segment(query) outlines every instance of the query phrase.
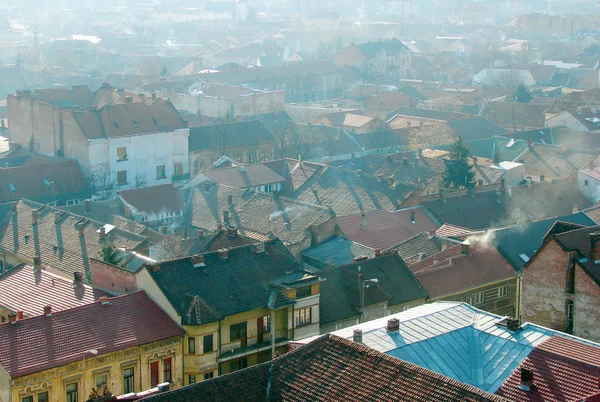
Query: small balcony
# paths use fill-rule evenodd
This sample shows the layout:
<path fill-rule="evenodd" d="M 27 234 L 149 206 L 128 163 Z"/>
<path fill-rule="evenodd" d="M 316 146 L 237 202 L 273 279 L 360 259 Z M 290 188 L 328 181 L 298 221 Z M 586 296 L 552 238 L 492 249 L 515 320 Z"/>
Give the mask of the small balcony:
<path fill-rule="evenodd" d="M 226 345 L 223 345 L 218 361 L 220 362 L 224 362 L 268 350 L 271 348 L 271 338 L 270 333 L 266 333 L 262 342 L 257 342 L 257 338 L 249 338 L 246 340 L 238 340 Z M 287 330 L 279 330 L 276 332 L 275 345 L 277 347 L 286 345 L 291 339 L 291 331 Z"/>
<path fill-rule="evenodd" d="M 183 173 L 185 174 L 173 175 L 172 176 L 172 182 L 176 182 L 180 181 L 189 180 L 190 176 L 190 174 L 188 173 Z"/>

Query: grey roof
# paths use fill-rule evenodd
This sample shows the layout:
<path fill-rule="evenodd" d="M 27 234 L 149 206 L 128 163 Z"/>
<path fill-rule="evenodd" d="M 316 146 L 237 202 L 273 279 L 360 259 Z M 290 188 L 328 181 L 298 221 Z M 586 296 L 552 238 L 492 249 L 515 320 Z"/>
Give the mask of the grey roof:
<path fill-rule="evenodd" d="M 288 244 L 294 244 L 309 236 L 307 229 L 313 224 L 317 225 L 325 222 L 332 217 L 332 213 L 326 208 L 316 205 L 294 201 L 284 197 L 274 197 L 270 194 L 245 192 L 241 190 L 219 185 L 213 185 L 207 192 L 205 186 L 201 185 L 193 189 L 189 205 L 189 217 L 193 226 L 214 232 L 218 224 L 228 225 L 223 220 L 223 211 L 229 211 L 230 220 L 229 224 L 237 227 L 241 235 L 256 238 L 265 238 L 270 232 Z M 228 205 L 228 198 L 231 194 L 233 206 Z"/>
<path fill-rule="evenodd" d="M 227 186 L 241 189 L 264 185 L 268 184 L 281 183 L 285 181 L 285 179 L 268 167 L 262 164 L 253 164 L 249 165 L 203 171 L 203 174 L 215 182 Z"/>
<path fill-rule="evenodd" d="M 520 225 L 496 231 L 491 240 L 498 250 L 513 267 L 516 271 L 520 270 L 542 244 L 544 238 L 553 225 L 558 221 L 587 226 L 594 226 L 597 224 L 583 212 Z"/>
<path fill-rule="evenodd" d="M 483 139 L 495 136 L 496 135 L 502 135 L 508 133 L 505 129 L 480 116 L 474 116 L 451 120 L 449 124 L 452 128 L 455 131 L 465 140 L 470 140 Z"/>
<path fill-rule="evenodd" d="M 404 200 L 415 190 L 417 186 L 401 183 L 395 183 L 391 188 L 388 181 L 372 175 L 364 174 L 341 168 L 327 167 L 312 178 L 301 188 L 291 196 L 300 201 L 309 203 L 332 206 L 337 215 L 347 215 L 382 209 L 391 210 L 397 209 Z"/>
<path fill-rule="evenodd" d="M 229 123 L 225 123 L 219 120 L 215 121 L 207 125 L 190 128 L 190 132 L 188 142 L 190 152 L 211 149 L 216 149 L 220 150 L 229 147 L 235 147 L 259 143 L 272 142 L 273 139 L 270 133 L 259 120 L 242 121 Z"/>
<path fill-rule="evenodd" d="M 352 263 L 354 258 L 362 256 L 372 258 L 375 256 L 375 251 L 371 248 L 362 245 L 340 236 L 335 236 L 316 246 L 303 251 L 303 261 L 312 266 L 320 269 L 324 269 L 330 267 L 337 267 Z"/>
<path fill-rule="evenodd" d="M 259 308 L 284 306 L 294 303 L 281 292 L 267 284 L 291 272 L 302 273 L 302 269 L 278 238 L 265 242 L 265 252 L 255 252 L 251 246 L 243 246 L 230 249 L 224 259 L 219 251 L 204 254 L 204 266 L 195 268 L 191 259 L 187 258 L 150 265 L 147 270 L 181 318 L 184 325 L 200 325 L 218 320 L 223 317 Z M 278 300 L 277 305 L 270 305 L 271 300 Z"/>
<path fill-rule="evenodd" d="M 321 285 L 320 308 L 320 320 L 322 324 L 330 323 L 353 317 L 358 315 L 361 307 L 359 282 L 362 274 L 362 278 L 367 279 L 378 278 L 377 283 L 365 289 L 364 300 L 365 306 L 385 302 L 392 306 L 427 297 L 427 293 L 400 257 L 395 253 L 389 253 L 381 256 L 351 264 L 319 271 L 319 277 L 326 279 Z"/>
<path fill-rule="evenodd" d="M 413 264 L 440 252 L 447 247 L 456 245 L 462 242 L 435 235 L 431 236 L 428 232 L 423 232 L 412 237 L 394 247 L 393 247 L 404 261 L 409 265 Z"/>
<path fill-rule="evenodd" d="M 369 59 L 375 58 L 377 54 L 384 50 L 388 54 L 394 54 L 398 53 L 402 51 L 409 51 L 409 48 L 397 39 L 390 39 L 388 40 L 376 41 L 363 43 L 356 45 Z"/>

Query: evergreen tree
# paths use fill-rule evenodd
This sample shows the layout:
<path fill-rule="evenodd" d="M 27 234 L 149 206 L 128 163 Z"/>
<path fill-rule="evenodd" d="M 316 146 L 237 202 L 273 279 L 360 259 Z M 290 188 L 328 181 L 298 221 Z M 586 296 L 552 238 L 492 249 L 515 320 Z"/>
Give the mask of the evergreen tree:
<path fill-rule="evenodd" d="M 166 76 L 168 72 L 166 66 L 163 66 L 161 71 L 160 74 L 162 76 Z"/>
<path fill-rule="evenodd" d="M 532 94 L 526 86 L 521 82 L 519 86 L 514 89 L 512 96 L 513 100 L 520 103 L 530 103 L 533 98 Z"/>
<path fill-rule="evenodd" d="M 470 148 L 466 144 L 460 136 L 451 146 L 449 152 L 450 159 L 444 161 L 446 168 L 442 176 L 443 185 L 447 188 L 450 187 L 456 188 L 468 187 L 472 186 L 473 177 L 475 173 L 472 170 L 472 166 L 469 165 L 469 158 L 471 154 Z"/>
<path fill-rule="evenodd" d="M 120 254 L 120 252 L 113 243 L 108 243 L 103 245 L 99 253 L 101 256 L 104 262 L 117 266 L 118 266 L 123 262 L 123 258 Z"/>

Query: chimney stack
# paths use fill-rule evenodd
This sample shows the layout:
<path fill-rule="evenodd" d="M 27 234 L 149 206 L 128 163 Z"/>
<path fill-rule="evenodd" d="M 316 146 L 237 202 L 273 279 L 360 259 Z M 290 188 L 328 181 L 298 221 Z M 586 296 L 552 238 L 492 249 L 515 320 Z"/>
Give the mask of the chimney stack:
<path fill-rule="evenodd" d="M 403 165 L 408 165 L 408 159 L 407 158 L 403 158 Z"/>
<path fill-rule="evenodd" d="M 236 235 L 237 237 L 238 232 L 237 228 L 234 226 L 228 226 L 227 229 L 227 238 L 231 240 L 235 239 Z"/>
<path fill-rule="evenodd" d="M 540 182 L 544 182 L 545 180 L 545 176 L 544 175 L 540 175 Z"/>
<path fill-rule="evenodd" d="M 521 379 L 520 388 L 525 391 L 531 391 L 531 390 L 534 385 L 534 374 L 532 370 L 522 367 L 521 368 Z"/>
<path fill-rule="evenodd" d="M 477 166 L 478 164 L 478 158 L 475 156 L 472 157 L 473 165 L 473 166 Z"/>
<path fill-rule="evenodd" d="M 228 250 L 226 249 L 221 249 L 219 252 L 220 258 L 224 260 L 226 260 L 228 257 Z"/>
<path fill-rule="evenodd" d="M 203 238 L 204 236 L 204 230 L 198 230 L 197 232 L 198 238 Z"/>
<path fill-rule="evenodd" d="M 204 256 L 202 255 L 197 255 L 192 257 L 192 261 L 194 268 L 202 267 L 205 266 L 204 261 Z"/>
<path fill-rule="evenodd" d="M 361 215 L 361 223 L 360 228 L 364 230 L 368 229 L 367 228 L 367 219 L 364 213 L 364 211 Z"/>
<path fill-rule="evenodd" d="M 47 317 L 51 317 L 52 315 L 52 307 L 49 305 L 47 305 L 43 307 L 44 315 Z"/>
<path fill-rule="evenodd" d="M 508 317 L 506 323 L 507 329 L 511 331 L 516 331 L 520 329 L 519 319 L 512 318 Z"/>
<path fill-rule="evenodd" d="M 263 242 L 259 242 L 252 245 L 252 251 L 256 253 L 260 253 L 265 252 L 265 245 Z"/>
<path fill-rule="evenodd" d="M 33 259 L 33 267 L 34 271 L 39 271 L 41 268 L 41 257 L 39 256 L 34 256 Z"/>
<path fill-rule="evenodd" d="M 532 148 L 532 142 L 533 144 L 532 140 L 527 140 L 527 148 L 531 150 Z"/>
<path fill-rule="evenodd" d="M 362 330 L 360 329 L 354 329 L 353 334 L 353 342 L 358 343 L 362 343 L 363 339 L 362 335 Z"/>
<path fill-rule="evenodd" d="M 415 223 L 415 211 L 413 211 L 415 210 L 411 211 L 410 215 L 410 219 L 411 223 Z"/>
<path fill-rule="evenodd" d="M 356 176 L 361 176 L 362 174 L 362 169 L 357 169 L 356 174 L 358 175 Z"/>
<path fill-rule="evenodd" d="M 83 274 L 80 272 L 74 272 L 73 277 L 74 277 L 73 284 L 74 287 L 78 286 L 83 284 Z"/>
<path fill-rule="evenodd" d="M 353 151 L 351 154 L 351 161 L 354 165 L 355 161 L 355 154 Z"/>
<path fill-rule="evenodd" d="M 573 206 L 572 213 L 574 214 L 578 212 L 579 210 L 579 208 L 577 204 L 574 204 Z"/>
<path fill-rule="evenodd" d="M 131 219 L 131 206 L 128 204 L 126 204 L 124 208 L 124 214 L 127 219 Z"/>
<path fill-rule="evenodd" d="M 591 246 L 591 255 L 594 261 L 600 261 L 600 232 L 595 232 L 590 234 Z"/>
<path fill-rule="evenodd" d="M 399 330 L 400 322 L 398 318 L 391 318 L 393 319 L 389 319 L 387 323 L 387 331 L 394 332 L 399 332 Z"/>
<path fill-rule="evenodd" d="M 60 221 L 61 213 L 59 212 L 54 212 L 54 222 L 55 224 L 59 222 Z"/>
<path fill-rule="evenodd" d="M 224 212 L 223 210 L 223 222 L 224 224 L 228 224 L 229 222 L 229 211 L 225 210 Z"/>
<path fill-rule="evenodd" d="M 162 225 L 160 229 L 161 229 L 161 233 L 166 235 L 167 233 L 168 235 L 168 227 L 166 225 Z"/>
<path fill-rule="evenodd" d="M 83 237 L 85 234 L 85 226 L 82 224 L 78 224 L 77 227 L 79 234 L 80 237 Z"/>
<path fill-rule="evenodd" d="M 218 223 L 216 229 L 217 232 L 219 232 L 223 229 L 223 225 L 222 223 Z"/>
<path fill-rule="evenodd" d="M 505 179 L 503 178 L 501 178 L 500 182 L 500 186 L 503 190 L 505 187 Z"/>
<path fill-rule="evenodd" d="M 12 325 L 16 325 L 17 321 L 17 315 L 13 313 L 9 314 L 9 320 Z"/>
<path fill-rule="evenodd" d="M 227 202 L 229 206 L 232 206 L 233 204 L 233 195 L 228 195 Z"/>
<path fill-rule="evenodd" d="M 13 202 L 11 205 L 11 210 L 13 213 L 17 213 L 17 202 Z"/>
<path fill-rule="evenodd" d="M 375 251 L 375 257 L 380 257 L 381 255 L 381 249 L 377 249 L 373 250 Z"/>
<path fill-rule="evenodd" d="M 111 303 L 108 301 L 108 297 L 104 296 L 102 296 L 98 299 L 100 303 L 100 305 L 108 305 Z"/>
<path fill-rule="evenodd" d="M 32 225 L 36 225 L 38 222 L 38 211 L 36 210 L 32 210 L 31 213 L 31 217 Z"/>
<path fill-rule="evenodd" d="M 103 240 L 106 236 L 106 229 L 103 225 L 99 230 L 99 236 L 100 240 Z"/>
<path fill-rule="evenodd" d="M 388 178 L 389 187 L 392 188 L 394 186 L 395 182 L 395 180 L 393 176 L 392 176 Z"/>
<path fill-rule="evenodd" d="M 462 244 L 461 242 L 461 254 L 468 255 L 469 255 L 469 244 L 467 242 L 463 242 Z"/>

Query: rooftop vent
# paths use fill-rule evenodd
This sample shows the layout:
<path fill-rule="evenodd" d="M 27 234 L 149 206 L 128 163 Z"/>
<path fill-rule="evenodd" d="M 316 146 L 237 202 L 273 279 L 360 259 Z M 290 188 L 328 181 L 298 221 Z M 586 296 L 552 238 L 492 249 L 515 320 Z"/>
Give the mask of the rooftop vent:
<path fill-rule="evenodd" d="M 202 255 L 197 255 L 192 257 L 192 261 L 194 268 L 204 267 L 205 265 L 204 260 L 204 256 Z"/>
<path fill-rule="evenodd" d="M 531 390 L 534 385 L 534 374 L 532 370 L 522 367 L 521 368 L 521 379 L 520 388 L 525 391 L 531 391 Z"/>
<path fill-rule="evenodd" d="M 100 305 L 109 305 L 110 303 L 108 299 L 108 297 L 104 296 L 103 296 L 98 299 L 100 303 Z"/>
<path fill-rule="evenodd" d="M 261 253 L 265 252 L 265 245 L 263 242 L 259 242 L 252 245 L 252 248 L 253 252 L 257 253 Z"/>
<path fill-rule="evenodd" d="M 363 333 L 361 329 L 354 329 L 353 334 L 353 341 L 357 343 L 362 343 L 363 341 Z"/>
<path fill-rule="evenodd" d="M 47 305 L 43 307 L 44 315 L 47 317 L 51 317 L 52 315 L 52 307 L 49 305 Z"/>
<path fill-rule="evenodd" d="M 393 319 L 389 319 L 387 323 L 387 330 L 391 332 L 399 332 L 399 330 L 400 322 L 398 318 L 391 318 Z"/>

